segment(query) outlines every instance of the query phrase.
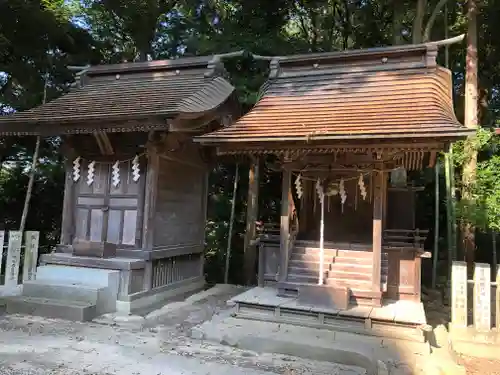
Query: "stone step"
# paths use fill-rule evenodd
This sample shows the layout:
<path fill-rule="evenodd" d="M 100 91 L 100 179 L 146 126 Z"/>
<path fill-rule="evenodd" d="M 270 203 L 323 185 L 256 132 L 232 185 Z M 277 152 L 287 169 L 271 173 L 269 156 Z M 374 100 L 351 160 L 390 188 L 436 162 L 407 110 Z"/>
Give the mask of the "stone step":
<path fill-rule="evenodd" d="M 31 297 L 21 296 L 16 297 L 6 297 L 6 312 L 10 314 L 19 314 L 40 316 L 54 318 L 58 318 L 73 321 L 89 321 L 93 319 L 97 316 L 95 304 L 76 301 L 65 301 L 52 299 Z"/>
<path fill-rule="evenodd" d="M 106 288 L 90 285 L 75 283 L 69 284 L 63 284 L 59 281 L 51 280 L 35 280 L 33 281 L 26 281 L 23 285 L 22 295 L 26 297 L 31 297 L 67 301 L 77 301 L 86 303 L 99 304 L 97 302 L 105 299 Z"/>

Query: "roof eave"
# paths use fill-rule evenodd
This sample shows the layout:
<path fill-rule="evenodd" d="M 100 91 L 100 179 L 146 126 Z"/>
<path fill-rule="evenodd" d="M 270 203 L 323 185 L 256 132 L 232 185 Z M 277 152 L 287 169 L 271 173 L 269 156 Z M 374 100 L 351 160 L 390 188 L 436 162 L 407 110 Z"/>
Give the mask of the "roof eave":
<path fill-rule="evenodd" d="M 194 142 L 202 144 L 212 145 L 236 143 L 276 142 L 288 142 L 292 141 L 295 142 L 300 141 L 308 143 L 316 141 L 335 140 L 358 140 L 395 139 L 409 139 L 417 138 L 421 139 L 432 138 L 439 138 L 454 139 L 458 140 L 467 138 L 469 136 L 475 134 L 474 130 L 465 129 L 461 130 L 455 131 L 436 132 L 420 134 L 416 133 L 392 134 L 335 134 L 315 136 L 298 136 L 250 137 L 230 138 L 216 135 L 212 136 L 206 135 L 193 138 Z"/>

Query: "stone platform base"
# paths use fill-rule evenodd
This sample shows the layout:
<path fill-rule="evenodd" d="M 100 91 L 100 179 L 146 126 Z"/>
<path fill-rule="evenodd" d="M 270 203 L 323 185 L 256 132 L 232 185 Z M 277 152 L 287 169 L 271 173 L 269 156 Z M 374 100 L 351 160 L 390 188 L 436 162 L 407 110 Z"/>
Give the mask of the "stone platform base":
<path fill-rule="evenodd" d="M 259 288 L 254 288 L 231 299 L 228 303 L 236 305 L 235 317 L 245 319 L 257 321 L 269 321 L 279 323 L 285 323 L 315 328 L 327 329 L 381 337 L 386 337 L 421 342 L 425 342 L 425 336 L 423 328 L 426 324 L 425 312 L 421 303 L 402 301 L 388 303 L 379 308 L 366 306 L 350 306 L 346 309 L 305 304 L 296 298 L 277 296 L 277 290 L 269 287 Z"/>
<path fill-rule="evenodd" d="M 78 321 L 87 321 L 103 314 L 117 312 L 123 314 L 128 314 L 139 311 L 147 312 L 162 305 L 169 299 L 202 289 L 204 285 L 204 279 L 200 277 L 195 277 L 172 283 L 149 290 L 144 290 L 145 262 L 132 259 L 99 259 L 94 267 L 77 266 L 86 260 L 67 254 L 51 254 L 51 258 L 45 257 L 45 262 L 52 260 L 57 264 L 43 265 L 37 268 L 36 280 L 23 283 L 20 295 L 1 298 L 2 302 L 6 307 L 6 313 L 14 313 L 27 314 Z"/>
<path fill-rule="evenodd" d="M 421 343 L 402 340 L 394 340 L 343 332 L 334 331 L 273 322 L 244 320 L 228 316 L 220 315 L 191 329 L 191 337 L 195 339 L 206 340 L 246 350 L 270 353 L 275 353 L 322 361 L 332 362 L 344 365 L 361 367 L 370 375 L 383 375 L 392 374 L 396 375 L 409 374 L 421 375 L 432 373 L 425 368 L 430 349 L 428 343 Z"/>

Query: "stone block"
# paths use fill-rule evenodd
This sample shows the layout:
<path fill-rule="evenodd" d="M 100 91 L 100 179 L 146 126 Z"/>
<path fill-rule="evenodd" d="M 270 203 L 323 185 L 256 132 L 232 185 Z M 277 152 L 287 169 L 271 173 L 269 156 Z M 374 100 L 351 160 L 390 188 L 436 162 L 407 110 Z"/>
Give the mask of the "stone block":
<path fill-rule="evenodd" d="M 103 292 L 105 288 L 101 288 L 94 286 L 89 286 L 81 284 L 62 284 L 40 280 L 35 281 L 28 281 L 23 284 L 23 296 L 30 297 L 75 301 L 93 303 L 97 303 L 99 296 L 99 292 Z"/>
<path fill-rule="evenodd" d="M 28 297 L 21 296 L 19 297 L 10 297 L 6 298 L 6 312 L 10 314 L 22 314 L 40 316 L 54 318 L 58 318 L 73 321 L 90 321 L 97 315 L 96 306 L 95 304 L 75 301 L 66 301 L 42 298 Z"/>
<path fill-rule="evenodd" d="M 88 286 L 94 286 L 102 288 L 107 288 L 104 296 L 102 302 L 98 304 L 98 309 L 100 313 L 116 311 L 116 304 L 120 280 L 120 271 L 116 270 L 112 270 L 82 267 L 65 266 L 55 265 L 38 266 L 36 280 L 39 282 L 48 282 L 61 285 L 82 284 Z"/>

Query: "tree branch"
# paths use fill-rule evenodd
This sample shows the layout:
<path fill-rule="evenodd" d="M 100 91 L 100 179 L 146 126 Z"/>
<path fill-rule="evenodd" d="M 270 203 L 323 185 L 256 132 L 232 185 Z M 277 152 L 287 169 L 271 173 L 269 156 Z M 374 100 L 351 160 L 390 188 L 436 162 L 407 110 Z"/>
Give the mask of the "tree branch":
<path fill-rule="evenodd" d="M 425 30 L 423 36 L 423 41 L 424 43 L 429 41 L 431 32 L 437 16 L 448 1 L 449 0 L 440 0 L 438 4 L 435 7 L 426 25 Z"/>
<path fill-rule="evenodd" d="M 412 40 L 413 44 L 417 44 L 421 43 L 422 39 L 422 33 L 423 21 L 425 16 L 427 4 L 427 0 L 418 0 L 416 8 L 415 18 L 414 20 L 412 32 Z"/>

